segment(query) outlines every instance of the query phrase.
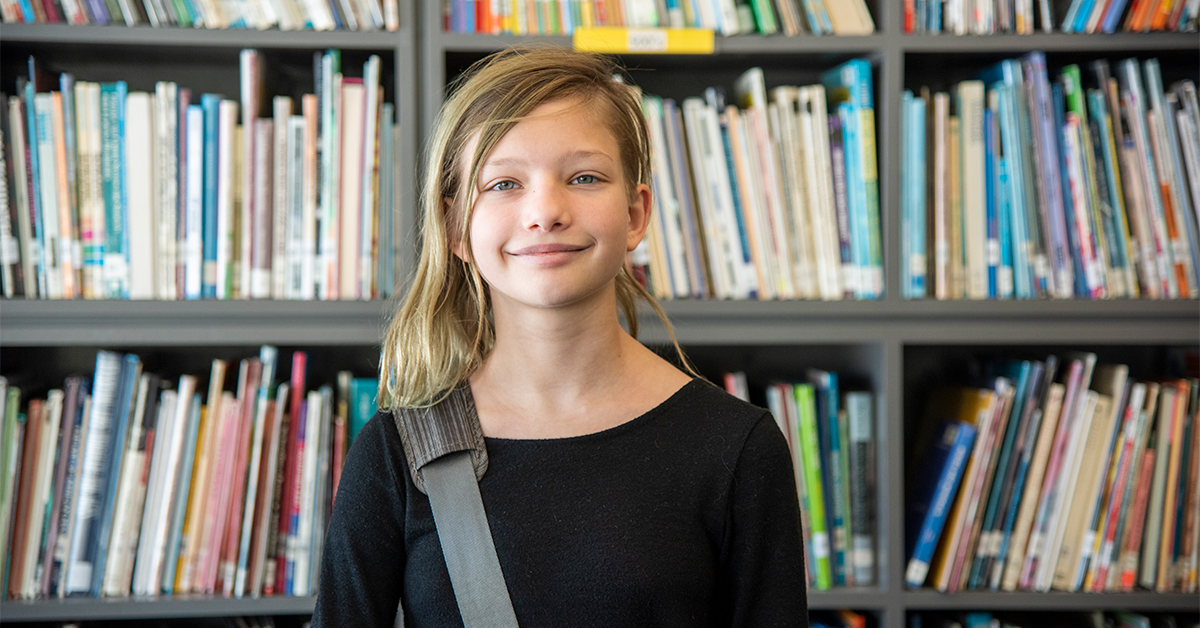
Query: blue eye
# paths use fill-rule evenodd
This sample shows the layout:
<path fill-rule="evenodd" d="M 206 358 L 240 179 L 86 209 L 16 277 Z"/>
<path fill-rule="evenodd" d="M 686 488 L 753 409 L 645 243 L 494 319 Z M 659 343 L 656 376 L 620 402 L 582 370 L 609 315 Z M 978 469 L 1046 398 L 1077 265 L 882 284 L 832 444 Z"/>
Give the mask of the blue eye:
<path fill-rule="evenodd" d="M 573 183 L 584 184 L 592 184 L 600 182 L 599 178 L 594 175 L 586 174 L 588 175 L 581 175 L 572 180 Z"/>
<path fill-rule="evenodd" d="M 489 188 L 490 190 L 501 191 L 507 191 L 511 190 L 515 188 L 515 184 L 513 181 L 506 180 L 498 182 Z"/>

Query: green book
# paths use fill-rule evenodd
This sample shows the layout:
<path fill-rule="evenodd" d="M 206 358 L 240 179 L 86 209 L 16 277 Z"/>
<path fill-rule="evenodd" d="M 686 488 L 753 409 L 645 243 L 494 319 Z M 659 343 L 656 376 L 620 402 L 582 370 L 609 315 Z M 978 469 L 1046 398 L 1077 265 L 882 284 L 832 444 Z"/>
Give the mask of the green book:
<path fill-rule="evenodd" d="M 799 428 L 801 455 L 804 469 L 805 488 L 812 539 L 812 550 L 817 568 L 815 575 L 816 587 L 819 591 L 831 588 L 832 573 L 831 569 L 829 532 L 826 525 L 825 502 L 817 432 L 815 395 L 813 386 L 806 384 L 796 384 L 794 388 L 799 419 Z"/>

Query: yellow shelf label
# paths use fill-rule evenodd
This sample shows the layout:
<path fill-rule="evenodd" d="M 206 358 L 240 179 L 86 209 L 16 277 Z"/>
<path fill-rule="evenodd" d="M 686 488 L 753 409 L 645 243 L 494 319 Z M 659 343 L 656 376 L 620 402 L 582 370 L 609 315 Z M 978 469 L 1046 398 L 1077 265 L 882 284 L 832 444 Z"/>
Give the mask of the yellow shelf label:
<path fill-rule="evenodd" d="M 576 28 L 573 37 L 574 50 L 585 52 L 606 53 L 662 54 L 712 54 L 714 50 L 714 34 L 712 30 L 696 29 L 639 28 L 605 27 Z"/>

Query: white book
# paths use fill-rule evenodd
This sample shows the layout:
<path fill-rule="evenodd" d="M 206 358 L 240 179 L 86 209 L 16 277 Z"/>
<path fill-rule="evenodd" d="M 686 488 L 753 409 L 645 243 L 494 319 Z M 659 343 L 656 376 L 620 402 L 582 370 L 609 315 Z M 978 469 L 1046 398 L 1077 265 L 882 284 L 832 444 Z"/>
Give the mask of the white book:
<path fill-rule="evenodd" d="M 766 211 L 763 222 L 773 249 L 773 266 L 777 277 L 779 298 L 794 299 L 798 297 L 792 271 L 793 265 L 792 236 L 789 229 L 782 182 L 779 175 L 780 163 L 777 144 L 772 137 L 769 122 L 770 107 L 765 104 L 751 108 L 748 129 L 753 129 L 757 154 L 751 154 L 752 165 L 756 161 L 758 166 L 751 171 L 762 173 L 762 178 L 755 181 L 762 184 L 760 201 L 764 203 Z"/>
<path fill-rule="evenodd" d="M 139 539 L 138 558 L 136 562 L 133 589 L 134 595 L 155 595 L 159 593 L 166 553 L 169 518 L 174 488 L 179 474 L 179 468 L 185 434 L 188 402 L 196 387 L 196 380 L 192 375 L 180 376 L 178 390 L 165 390 L 161 398 L 159 423 L 147 489 L 147 497 L 143 513 L 143 531 Z"/>
<path fill-rule="evenodd" d="M 713 296 L 718 299 L 727 299 L 733 297 L 733 284 L 731 260 L 716 208 L 716 178 L 709 173 L 706 147 L 708 138 L 705 121 L 707 107 L 699 97 L 684 100 L 682 108 L 683 126 L 695 189 L 695 200 L 700 218 L 699 222 L 704 231 L 704 236 L 713 285 Z"/>
<path fill-rule="evenodd" d="M 769 110 L 772 135 L 777 147 L 781 169 L 780 178 L 785 203 L 786 221 L 793 244 L 790 270 L 795 284 L 796 296 L 802 299 L 811 299 L 817 296 L 811 248 L 811 232 L 804 207 L 804 178 L 800 163 L 799 129 L 795 87 L 777 88 L 771 92 L 772 102 Z"/>
<path fill-rule="evenodd" d="M 235 240 L 235 205 L 236 201 L 235 180 L 235 163 L 238 158 L 236 145 L 238 104 L 232 100 L 222 100 L 218 107 L 217 149 L 216 214 L 217 253 L 215 286 L 217 299 L 230 299 L 233 295 L 233 247 Z"/>
<path fill-rule="evenodd" d="M 304 213 L 306 184 L 303 160 L 304 156 L 305 123 L 302 115 L 291 115 L 287 123 L 286 135 L 287 187 L 287 205 L 285 271 L 278 273 L 285 282 L 283 298 L 290 299 L 301 299 L 303 287 L 304 233 L 306 227 Z"/>
<path fill-rule="evenodd" d="M 678 198 L 670 176 L 670 166 L 667 158 L 661 99 L 654 97 L 643 97 L 642 101 L 648 124 L 651 153 L 654 190 L 653 198 L 658 214 L 657 220 L 662 232 L 663 242 L 668 259 L 669 275 L 660 279 L 669 287 L 669 296 L 676 298 L 688 297 L 690 290 L 684 248 L 683 233 L 679 218 Z"/>
<path fill-rule="evenodd" d="M 730 128 L 731 140 L 735 154 L 735 168 L 740 168 L 739 185 L 743 220 L 750 240 L 755 265 L 759 273 L 759 299 L 774 299 L 779 297 L 780 279 L 767 216 L 768 210 L 761 180 L 762 167 L 758 159 L 757 140 L 752 119 L 757 110 L 752 108 L 743 112 L 732 107 L 725 109 L 726 124 Z"/>
<path fill-rule="evenodd" d="M 715 207 L 719 217 L 720 228 L 724 234 L 732 270 L 733 288 L 732 299 L 747 299 L 759 292 L 758 280 L 749 251 L 744 250 L 740 236 L 741 230 L 738 228 L 729 168 L 731 157 L 726 151 L 719 114 L 710 104 L 703 109 L 707 140 L 706 160 L 708 174 L 715 179 Z"/>
<path fill-rule="evenodd" d="M 252 199 L 249 212 L 252 225 L 252 235 L 248 236 L 243 231 L 243 239 L 250 240 L 250 276 L 249 297 L 255 299 L 266 299 L 272 296 L 272 275 L 273 245 L 272 232 L 274 213 L 272 198 L 274 135 L 274 127 L 271 119 L 256 120 L 251 131 L 243 132 L 255 135 L 254 143 Z"/>
<path fill-rule="evenodd" d="M 1087 390 L 1083 396 L 1080 404 L 1075 404 L 1077 411 L 1059 480 L 1061 498 L 1054 506 L 1047 531 L 1046 544 L 1039 563 L 1034 589 L 1040 591 L 1050 590 L 1070 515 L 1070 507 L 1079 479 L 1082 455 L 1086 439 L 1091 430 L 1099 398 L 1095 391 Z"/>
<path fill-rule="evenodd" d="M 341 141 L 341 159 L 339 173 L 341 184 L 341 203 L 339 220 L 338 283 L 338 298 L 351 300 L 360 298 L 359 285 L 359 256 L 362 209 L 362 187 L 352 183 L 359 181 L 364 168 L 362 162 L 364 137 L 365 91 L 361 80 L 347 79 L 342 82 L 340 111 Z"/>
<path fill-rule="evenodd" d="M 186 153 L 185 218 L 183 243 L 184 283 L 184 295 L 186 299 L 199 299 L 201 295 L 201 285 L 203 262 L 203 161 L 204 133 L 203 110 L 200 105 L 191 105 L 187 107 L 186 127 Z"/>
<path fill-rule="evenodd" d="M 154 206 L 152 163 L 154 118 L 152 113 L 151 94 L 144 92 L 130 92 L 126 98 L 126 125 L 125 132 L 127 167 L 125 174 L 129 217 L 128 223 L 130 247 L 130 299 L 153 299 L 155 295 L 155 235 L 157 228 L 157 218 Z"/>
<path fill-rule="evenodd" d="M 292 174 L 289 167 L 290 162 L 289 121 L 292 114 L 292 98 L 284 96 L 276 96 L 273 100 L 273 129 L 274 147 L 272 155 L 273 169 L 272 190 L 271 286 L 270 297 L 277 300 L 286 298 L 287 284 L 289 229 L 289 216 L 291 204 L 290 178 Z"/>
<path fill-rule="evenodd" d="M 155 209 L 157 213 L 156 222 L 158 228 L 155 265 L 156 295 L 158 299 L 174 300 L 176 296 L 175 260 L 176 256 L 176 208 L 178 204 L 178 164 L 177 121 L 178 117 L 177 94 L 177 84 L 168 82 L 157 82 L 155 90 L 155 113 L 154 117 L 156 138 L 157 202 Z"/>
<path fill-rule="evenodd" d="M 92 272 L 91 282 L 93 298 L 105 298 L 105 243 L 107 238 L 106 209 L 102 186 L 100 102 L 100 87 L 98 83 L 86 83 L 82 94 L 77 86 L 77 112 L 84 108 L 78 116 L 77 126 L 85 127 L 86 144 L 80 143 L 80 153 L 81 213 L 82 228 L 86 230 L 90 224 L 94 252 L 91 258 Z"/>
<path fill-rule="evenodd" d="M 308 400 L 304 441 L 302 453 L 301 498 L 299 513 L 298 529 L 289 534 L 289 548 L 293 555 L 294 565 L 293 594 L 300 596 L 309 595 L 309 562 L 311 557 L 308 550 L 313 529 L 314 510 L 316 505 L 315 489 L 320 436 L 325 421 L 320 391 L 310 391 L 307 396 Z"/>
<path fill-rule="evenodd" d="M 152 376 L 142 374 L 137 385 L 136 402 L 133 412 L 120 468 L 111 537 L 108 544 L 109 558 L 106 562 L 101 591 L 102 595 L 109 597 L 129 596 L 132 574 L 132 569 L 141 529 L 145 492 L 145 488 L 140 481 L 147 453 L 141 446 L 145 438 L 145 423 L 144 419 Z"/>
<path fill-rule="evenodd" d="M 300 254 L 301 258 L 300 287 L 298 298 L 310 301 L 315 298 L 318 200 L 319 181 L 317 175 L 319 168 L 317 153 L 319 105 L 316 96 L 308 95 L 303 99 L 304 135 L 303 184 L 302 247 Z"/>
<path fill-rule="evenodd" d="M 310 568 L 309 577 L 309 590 L 313 592 L 317 591 L 326 527 L 332 508 L 330 489 L 331 475 L 333 412 L 333 390 L 328 386 L 322 386 L 320 390 L 323 416 L 318 443 L 318 458 L 316 478 L 314 516 L 313 528 L 309 541 Z"/>
<path fill-rule="evenodd" d="M 804 141 L 810 180 L 815 194 L 810 192 L 813 228 L 817 236 L 818 266 L 821 296 L 823 300 L 837 300 L 844 297 L 840 271 L 841 267 L 834 202 L 834 196 L 825 89 L 820 84 L 801 88 L 801 111 L 809 114 L 809 134 Z"/>
<path fill-rule="evenodd" d="M 984 143 L 984 103 L 985 91 L 983 82 L 978 80 L 967 80 L 959 83 L 957 89 L 957 109 L 961 124 L 961 178 L 964 242 L 967 257 L 966 266 L 968 281 L 968 294 L 971 299 L 988 299 L 987 227 L 986 214 L 986 185 Z"/>
<path fill-rule="evenodd" d="M 365 90 L 363 106 L 364 129 L 362 142 L 361 173 L 361 205 L 360 228 L 358 286 L 357 290 L 359 298 L 370 299 L 372 295 L 372 287 L 374 283 L 373 244 L 376 240 L 375 235 L 377 213 L 376 174 L 379 141 L 380 59 L 377 55 L 371 55 L 365 64 L 363 81 Z"/>
<path fill-rule="evenodd" d="M 39 217 L 42 223 L 41 245 L 46 265 L 45 270 L 49 299 L 64 299 L 64 290 L 62 270 L 63 250 L 61 246 L 62 232 L 59 222 L 60 210 L 57 195 L 57 174 L 52 121 L 53 99 L 52 94 L 44 92 L 35 94 L 34 101 L 36 123 L 32 133 L 28 134 L 29 141 L 37 144 L 39 176 L 38 188 L 40 197 Z"/>
<path fill-rule="evenodd" d="M 241 225 L 237 295 L 241 298 L 251 298 L 253 237 L 254 233 L 254 209 L 255 121 L 258 117 L 260 96 L 258 87 L 263 69 L 261 60 L 257 51 L 252 49 L 241 50 L 239 57 L 239 67 L 242 140 L 241 183 Z"/>

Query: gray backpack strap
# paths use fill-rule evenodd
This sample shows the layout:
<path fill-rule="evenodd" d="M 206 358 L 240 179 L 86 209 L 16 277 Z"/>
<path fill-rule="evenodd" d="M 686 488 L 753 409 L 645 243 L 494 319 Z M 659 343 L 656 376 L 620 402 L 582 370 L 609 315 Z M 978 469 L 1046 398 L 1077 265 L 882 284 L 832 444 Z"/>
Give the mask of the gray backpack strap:
<path fill-rule="evenodd" d="M 393 415 L 401 436 L 414 484 L 429 497 L 431 509 L 456 599 L 465 628 L 501 627 L 514 628 L 518 626 L 495 550 L 477 482 L 487 469 L 487 456 L 481 429 L 469 387 L 456 388 L 442 401 L 430 408 L 400 408 Z"/>

